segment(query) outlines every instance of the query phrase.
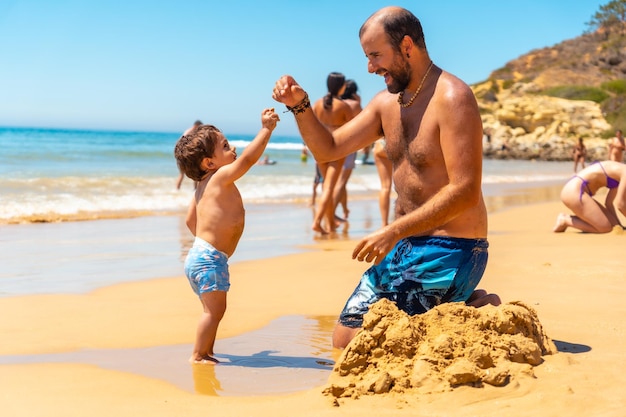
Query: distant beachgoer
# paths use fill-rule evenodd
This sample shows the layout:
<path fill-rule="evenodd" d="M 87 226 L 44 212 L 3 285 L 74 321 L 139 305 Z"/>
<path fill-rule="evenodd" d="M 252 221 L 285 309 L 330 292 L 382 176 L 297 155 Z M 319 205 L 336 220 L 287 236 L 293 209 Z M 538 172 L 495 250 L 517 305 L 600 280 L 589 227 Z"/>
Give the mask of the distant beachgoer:
<path fill-rule="evenodd" d="M 553 231 L 557 233 L 564 232 L 569 226 L 589 233 L 607 233 L 612 231 L 615 226 L 622 226 L 618 217 L 616 208 L 624 215 L 626 215 L 626 165 L 615 161 L 595 161 L 572 177 L 564 186 L 561 193 L 561 199 L 564 205 L 571 210 L 573 214 L 559 213 Z M 598 190 L 605 187 L 608 189 L 604 205 L 592 198 Z"/>
<path fill-rule="evenodd" d="M 491 138 L 492 136 L 491 129 L 484 129 L 484 133 L 483 134 L 486 140 L 487 145 L 488 144 L 491 144 Z"/>
<path fill-rule="evenodd" d="M 578 142 L 573 151 L 574 167 L 575 174 L 578 170 L 578 165 L 581 164 L 581 169 L 585 169 L 585 160 L 587 151 L 583 141 L 583 137 L 579 137 Z"/>
<path fill-rule="evenodd" d="M 317 194 L 317 186 L 322 185 L 324 180 L 320 170 L 319 166 L 316 162 L 315 165 L 315 174 L 313 182 L 312 196 L 310 204 L 310 206 L 314 207 L 315 205 Z"/>
<path fill-rule="evenodd" d="M 301 157 L 300 155 L 301 162 L 306 163 L 308 159 L 309 153 L 307 146 L 303 142 L 303 146 L 301 152 Z"/>
<path fill-rule="evenodd" d="M 362 153 L 361 162 L 363 165 L 370 164 L 369 157 L 371 153 L 373 145 L 368 145 L 361 150 Z"/>
<path fill-rule="evenodd" d="M 379 207 L 383 227 L 389 224 L 390 203 L 393 169 L 392 164 L 387 155 L 385 148 L 385 138 L 377 140 L 375 143 L 373 151 L 375 164 L 378 172 L 381 186 L 379 193 Z"/>
<path fill-rule="evenodd" d="M 186 130 L 185 130 L 181 136 L 184 136 L 189 134 L 197 128 L 203 124 L 200 120 L 196 120 L 193 125 Z M 179 169 L 179 175 L 176 182 L 176 190 L 180 189 L 185 175 L 183 171 Z M 194 183 L 194 190 L 196 186 L 197 188 L 197 184 L 195 181 Z"/>
<path fill-rule="evenodd" d="M 619 162 L 623 162 L 623 157 L 626 146 L 622 130 L 618 129 L 616 132 L 616 136 L 609 141 L 609 160 Z"/>
<path fill-rule="evenodd" d="M 348 202 L 347 183 L 356 165 L 356 161 L 357 153 L 355 152 L 350 154 L 346 157 L 342 166 L 340 175 L 334 189 L 333 196 L 334 208 L 333 212 L 336 213 L 337 207 L 341 204 L 343 212 L 343 219 L 335 214 L 335 219 L 341 222 L 347 221 L 349 214 Z"/>
<path fill-rule="evenodd" d="M 334 211 L 336 212 L 337 207 L 341 204 L 343 211 L 343 218 L 339 218 L 336 216 L 340 221 L 347 220 L 349 215 L 348 202 L 347 184 L 352 173 L 355 167 L 357 152 L 353 152 L 346 157 L 338 180 L 333 193 L 333 199 L 335 206 Z M 361 103 L 361 99 L 357 92 L 358 90 L 358 86 L 354 80 L 347 80 L 345 83 L 345 89 L 340 98 L 349 105 L 352 110 L 352 118 L 359 114 L 362 110 Z"/>
<path fill-rule="evenodd" d="M 187 135 L 183 135 L 177 142 L 174 152 L 177 163 L 186 175 L 199 183 L 190 205 L 186 220 L 187 227 L 196 238 L 185 260 L 185 273 L 193 290 L 199 297 L 203 308 L 203 312 L 197 328 L 196 340 L 190 362 L 218 363 L 214 356 L 214 344 L 219 324 L 226 310 L 227 291 L 230 287 L 228 259 L 234 253 L 243 231 L 245 214 L 242 198 L 235 184 L 256 162 L 262 155 L 279 118 L 273 109 L 265 109 L 262 113 L 262 128 L 238 158 L 235 150 L 220 130 L 211 125 L 202 125 Z"/>
<path fill-rule="evenodd" d="M 269 155 L 265 155 L 262 159 L 257 162 L 258 165 L 272 165 L 276 164 L 276 161 L 270 159 Z"/>
<path fill-rule="evenodd" d="M 337 72 L 331 72 L 327 78 L 327 83 L 328 93 L 313 104 L 312 108 L 319 121 L 331 132 L 344 124 L 352 118 L 352 109 L 347 103 L 340 99 L 340 95 L 343 94 L 345 86 L 345 76 Z M 314 218 L 312 229 L 316 232 L 323 234 L 327 234 L 336 230 L 337 226 L 334 213 L 335 207 L 333 196 L 335 187 L 338 181 L 343 165 L 345 157 L 333 161 L 325 162 L 317 161 L 321 174 L 324 179 L 322 186 L 322 192 Z"/>

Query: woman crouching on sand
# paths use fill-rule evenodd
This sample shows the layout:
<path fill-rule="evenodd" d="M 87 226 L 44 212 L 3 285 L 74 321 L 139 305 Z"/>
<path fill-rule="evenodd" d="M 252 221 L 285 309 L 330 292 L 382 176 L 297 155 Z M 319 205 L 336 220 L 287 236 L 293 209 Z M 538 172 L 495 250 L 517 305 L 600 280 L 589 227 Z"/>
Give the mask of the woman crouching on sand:
<path fill-rule="evenodd" d="M 626 165 L 618 162 L 610 161 L 596 161 L 572 177 L 564 186 L 561 193 L 561 200 L 574 214 L 559 213 L 553 232 L 564 232 L 569 226 L 589 233 L 607 233 L 612 231 L 615 226 L 619 226 L 623 228 L 617 214 L 616 209 L 626 216 Z M 592 197 L 597 191 L 605 186 L 608 190 L 604 206 Z"/>

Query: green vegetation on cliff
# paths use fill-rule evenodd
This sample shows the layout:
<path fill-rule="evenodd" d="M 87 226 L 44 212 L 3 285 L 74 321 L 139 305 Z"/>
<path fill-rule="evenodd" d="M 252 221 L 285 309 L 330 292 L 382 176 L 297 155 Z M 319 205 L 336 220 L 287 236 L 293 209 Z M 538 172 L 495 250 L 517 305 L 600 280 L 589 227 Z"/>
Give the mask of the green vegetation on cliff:
<path fill-rule="evenodd" d="M 564 41 L 554 46 L 531 51 L 527 54 L 509 62 L 502 68 L 494 70 L 487 81 L 491 81 L 491 89 L 483 92 L 479 99 L 489 101 L 494 99 L 499 90 L 512 88 L 516 83 L 532 83 L 537 86 L 531 93 L 573 100 L 588 100 L 599 103 L 607 121 L 613 128 L 606 131 L 603 137 L 611 137 L 617 128 L 626 129 L 626 0 L 612 0 L 599 8 L 587 24 L 589 30 L 577 38 Z"/>

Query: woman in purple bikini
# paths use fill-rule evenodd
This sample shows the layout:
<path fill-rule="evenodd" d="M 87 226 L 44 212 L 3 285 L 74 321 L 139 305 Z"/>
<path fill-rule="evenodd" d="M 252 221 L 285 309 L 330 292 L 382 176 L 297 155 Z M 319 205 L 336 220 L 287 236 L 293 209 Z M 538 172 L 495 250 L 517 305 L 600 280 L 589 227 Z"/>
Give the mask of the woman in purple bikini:
<path fill-rule="evenodd" d="M 596 161 L 572 177 L 564 186 L 561 193 L 561 200 L 574 214 L 559 213 L 553 232 L 564 232 L 569 226 L 589 233 L 607 233 L 612 231 L 615 226 L 623 227 L 617 213 L 617 209 L 626 217 L 626 165 L 618 162 L 610 161 Z M 592 197 L 602 188 L 608 188 L 604 206 Z"/>

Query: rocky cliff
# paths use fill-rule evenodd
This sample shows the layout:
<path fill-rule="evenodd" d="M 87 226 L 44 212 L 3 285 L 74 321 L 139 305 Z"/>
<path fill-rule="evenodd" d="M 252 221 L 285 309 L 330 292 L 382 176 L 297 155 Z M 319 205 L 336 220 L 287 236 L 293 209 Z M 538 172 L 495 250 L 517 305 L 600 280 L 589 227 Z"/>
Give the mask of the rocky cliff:
<path fill-rule="evenodd" d="M 485 132 L 484 153 L 486 157 L 497 158 L 555 160 L 571 160 L 573 147 L 578 138 L 582 137 L 588 150 L 588 160 L 607 159 L 607 138 L 612 137 L 615 129 L 623 128 L 619 123 L 626 92 L 619 88 L 626 85 L 626 39 L 620 34 L 610 35 L 596 31 L 554 46 L 532 51 L 508 63 L 504 67 L 494 71 L 486 81 L 472 86 L 480 107 Z"/>

